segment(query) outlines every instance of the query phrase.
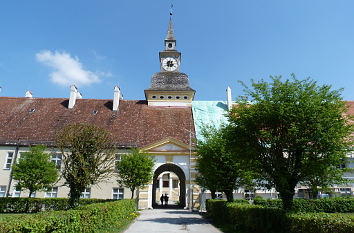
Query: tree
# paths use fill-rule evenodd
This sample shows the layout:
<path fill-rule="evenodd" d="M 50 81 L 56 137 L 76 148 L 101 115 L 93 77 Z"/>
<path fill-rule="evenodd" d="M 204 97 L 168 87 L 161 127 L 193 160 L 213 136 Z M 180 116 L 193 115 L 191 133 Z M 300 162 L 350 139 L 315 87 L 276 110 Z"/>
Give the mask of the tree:
<path fill-rule="evenodd" d="M 250 184 L 252 180 L 251 172 L 245 170 L 245 167 L 243 167 L 235 154 L 226 147 L 227 142 L 224 136 L 224 128 L 217 129 L 213 127 L 204 127 L 202 130 L 202 135 L 204 139 L 197 142 L 197 151 L 198 155 L 196 167 L 200 175 L 197 180 L 198 184 L 207 188 L 212 192 L 212 197 L 215 196 L 215 191 L 218 190 L 223 191 L 227 197 L 227 201 L 233 201 L 233 190 L 245 185 Z"/>
<path fill-rule="evenodd" d="M 331 90 L 331 86 L 325 85 L 320 86 L 314 81 L 309 78 L 304 80 L 298 80 L 292 73 L 292 80 L 286 79 L 283 83 L 280 77 L 271 77 L 272 82 L 268 83 L 262 80 L 257 83 L 252 80 L 252 90 L 244 84 L 246 95 L 237 100 L 238 105 L 232 109 L 228 117 L 230 124 L 227 130 L 227 137 L 231 148 L 236 151 L 247 161 L 252 163 L 254 171 L 258 172 L 269 186 L 274 186 L 280 194 L 285 210 L 291 210 L 292 206 L 295 186 L 300 182 L 306 180 L 312 176 L 324 173 L 331 167 L 335 167 L 345 159 L 346 150 L 351 143 L 350 135 L 353 130 L 349 120 L 350 116 L 345 114 L 347 107 L 340 94 L 341 90 Z"/>
<path fill-rule="evenodd" d="M 146 184 L 152 179 L 153 173 L 154 160 L 148 153 L 142 152 L 138 149 L 132 149 L 130 153 L 121 157 L 121 160 L 116 163 L 116 169 L 118 173 L 118 178 L 117 182 L 121 185 L 128 187 L 131 191 L 131 197 L 133 200 L 134 192 L 137 188 L 142 187 Z"/>
<path fill-rule="evenodd" d="M 42 145 L 38 145 L 34 147 L 30 147 L 30 151 L 22 153 L 21 157 L 19 158 L 19 162 L 13 165 L 12 176 L 17 182 L 16 188 L 21 191 L 25 189 L 29 190 L 29 198 L 36 191 L 44 190 L 50 187 L 57 181 L 58 177 L 58 171 L 54 163 L 50 161 L 50 155 L 44 152 L 46 149 L 46 147 Z"/>
<path fill-rule="evenodd" d="M 84 124 L 74 124 L 65 127 L 57 133 L 56 143 L 58 148 L 63 152 L 63 164 L 62 175 L 65 180 L 64 185 L 68 186 L 70 190 L 69 195 L 69 206 L 74 207 L 78 205 L 79 199 L 82 192 L 88 187 L 111 177 L 114 171 L 114 155 L 115 147 L 112 141 L 111 134 L 107 131 L 96 126 Z"/>
<path fill-rule="evenodd" d="M 50 161 L 50 155 L 44 152 L 46 149 L 46 147 L 42 145 L 38 145 L 30 148 L 29 152 L 24 152 L 19 159 L 19 162 L 13 165 L 12 176 L 17 182 L 16 189 L 21 191 L 25 189 L 29 190 L 29 194 L 28 197 L 30 198 L 33 192 L 44 190 L 52 186 L 58 179 L 58 171 L 55 164 Z M 27 201 L 26 212 L 28 209 L 28 203 Z"/>

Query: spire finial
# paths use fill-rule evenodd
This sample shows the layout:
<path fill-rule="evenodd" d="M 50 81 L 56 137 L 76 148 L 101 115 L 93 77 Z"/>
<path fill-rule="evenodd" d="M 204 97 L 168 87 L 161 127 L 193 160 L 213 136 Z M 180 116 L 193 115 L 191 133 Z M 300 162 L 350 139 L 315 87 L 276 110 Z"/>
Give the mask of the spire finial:
<path fill-rule="evenodd" d="M 174 33 L 173 29 L 172 20 L 172 16 L 173 4 L 171 4 L 170 9 L 170 19 L 168 31 L 167 35 L 165 40 L 171 40 L 175 41 Z"/>

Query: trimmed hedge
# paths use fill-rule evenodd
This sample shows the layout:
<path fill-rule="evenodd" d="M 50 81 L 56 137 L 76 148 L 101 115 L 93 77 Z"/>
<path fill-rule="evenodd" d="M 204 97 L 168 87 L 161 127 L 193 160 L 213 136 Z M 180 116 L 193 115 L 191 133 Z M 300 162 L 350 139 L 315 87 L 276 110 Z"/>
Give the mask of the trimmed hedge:
<path fill-rule="evenodd" d="M 293 206 L 293 211 L 298 212 L 314 212 L 337 213 L 354 213 L 354 198 L 327 198 L 325 199 L 294 199 Z M 266 207 L 271 207 L 282 208 L 282 200 L 278 199 L 273 200 L 269 200 L 255 199 L 254 202 L 255 205 L 260 205 Z"/>
<path fill-rule="evenodd" d="M 55 210 L 55 211 L 68 209 L 68 198 L 15 198 L 9 197 L 7 198 L 0 198 L 0 213 L 25 213 L 26 206 L 27 200 L 29 203 L 29 211 L 27 212 L 34 213 L 44 211 Z M 110 199 L 105 200 L 101 199 L 80 199 L 80 204 L 83 205 L 102 202 L 113 201 Z"/>
<path fill-rule="evenodd" d="M 286 214 L 282 209 L 248 204 L 232 203 L 228 203 L 225 201 L 218 201 L 210 200 L 207 204 L 207 216 L 212 218 L 214 222 L 231 225 L 234 231 L 254 233 L 285 233 L 298 233 L 302 232 L 315 233 L 345 233 L 354 232 L 354 215 L 346 214 L 310 213 L 292 213 Z"/>
<path fill-rule="evenodd" d="M 52 211 L 34 214 L 25 214 L 13 215 L 6 217 L 0 219 L 0 232 L 70 232 L 95 232 L 103 229 L 109 226 L 114 226 L 118 227 L 124 224 L 137 216 L 135 212 L 135 200 L 126 199 L 123 200 L 86 205 L 73 209 L 65 211 Z"/>

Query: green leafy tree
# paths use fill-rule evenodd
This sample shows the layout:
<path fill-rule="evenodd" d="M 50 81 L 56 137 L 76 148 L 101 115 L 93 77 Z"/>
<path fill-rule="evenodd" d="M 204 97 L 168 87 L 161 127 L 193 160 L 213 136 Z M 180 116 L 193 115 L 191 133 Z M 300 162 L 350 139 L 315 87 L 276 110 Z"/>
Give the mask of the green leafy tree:
<path fill-rule="evenodd" d="M 201 185 L 209 189 L 212 193 L 212 197 L 215 196 L 215 191 L 218 190 L 223 191 L 227 197 L 227 201 L 233 201 L 233 190 L 245 185 L 249 185 L 252 181 L 252 173 L 242 166 L 236 155 L 231 151 L 227 149 L 227 142 L 224 136 L 224 128 L 216 129 L 213 127 L 203 127 L 202 132 L 204 140 L 199 140 L 197 143 L 197 151 L 198 155 L 196 167 L 200 175 L 196 181 Z"/>
<path fill-rule="evenodd" d="M 311 79 L 299 80 L 292 74 L 292 80 L 287 79 L 283 82 L 280 77 L 271 77 L 272 82 L 268 83 L 263 80 L 256 82 L 252 81 L 253 90 L 243 84 L 245 88 L 245 95 L 237 101 L 238 105 L 232 109 L 229 115 L 230 124 L 227 130 L 227 138 L 232 149 L 253 165 L 254 171 L 259 173 L 269 186 L 273 186 L 280 194 L 285 210 L 291 210 L 292 206 L 295 186 L 300 182 L 325 172 L 331 167 L 335 167 L 345 159 L 346 150 L 351 143 L 352 126 L 349 122 L 350 116 L 346 115 L 347 107 L 340 94 L 341 90 L 331 90 L 331 86 L 325 85 L 321 86 Z"/>
<path fill-rule="evenodd" d="M 116 169 L 118 173 L 118 177 L 117 181 L 120 185 L 128 187 L 131 191 L 131 197 L 133 200 L 134 192 L 137 188 L 142 187 L 148 183 L 152 179 L 153 173 L 154 160 L 148 153 L 142 152 L 138 149 L 132 149 L 130 153 L 122 156 L 120 161 L 117 161 L 116 165 Z"/>
<path fill-rule="evenodd" d="M 32 194 L 37 191 L 41 191 L 46 189 L 52 186 L 58 179 L 58 171 L 55 164 L 50 161 L 50 154 L 45 153 L 46 147 L 42 145 L 38 145 L 34 147 L 30 147 L 29 152 L 24 152 L 19 159 L 18 162 L 13 165 L 12 176 L 17 182 L 16 186 L 17 190 L 21 190 L 28 189 L 29 193 L 28 197 L 30 198 Z"/>
<path fill-rule="evenodd" d="M 81 193 L 83 192 L 86 187 L 94 185 L 101 181 L 105 180 L 111 177 L 114 171 L 115 147 L 112 141 L 111 134 L 107 131 L 96 126 L 84 124 L 74 124 L 65 127 L 57 133 L 56 144 L 63 154 L 63 162 L 62 175 L 65 180 L 64 185 L 68 186 L 70 190 L 69 195 L 69 206 L 74 207 L 78 205 Z"/>

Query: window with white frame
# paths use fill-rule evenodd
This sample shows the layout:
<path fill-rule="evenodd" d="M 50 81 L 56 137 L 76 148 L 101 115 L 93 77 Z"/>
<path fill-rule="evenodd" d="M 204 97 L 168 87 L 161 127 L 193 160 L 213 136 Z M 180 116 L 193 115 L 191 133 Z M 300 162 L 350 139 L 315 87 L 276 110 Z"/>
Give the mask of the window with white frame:
<path fill-rule="evenodd" d="M 6 191 L 6 186 L 0 186 L 0 197 L 5 197 Z"/>
<path fill-rule="evenodd" d="M 48 198 L 53 198 L 57 197 L 58 189 L 58 187 L 50 187 L 52 188 L 48 188 L 45 194 L 45 197 Z"/>
<path fill-rule="evenodd" d="M 114 162 L 116 170 L 117 170 L 117 165 L 116 167 L 117 162 L 121 161 L 121 154 L 116 154 L 115 157 L 115 161 Z"/>
<path fill-rule="evenodd" d="M 90 198 L 91 188 L 84 188 L 86 189 L 82 192 L 80 197 L 83 198 Z"/>
<path fill-rule="evenodd" d="M 21 189 L 20 191 L 15 185 L 13 192 L 12 197 L 20 197 L 21 193 Z"/>
<path fill-rule="evenodd" d="M 62 156 L 62 154 L 60 153 L 52 153 L 51 158 L 51 160 L 56 166 L 59 171 L 61 170 Z"/>
<path fill-rule="evenodd" d="M 124 188 L 113 188 L 112 191 L 112 198 L 117 200 L 120 199 L 124 199 Z"/>
<path fill-rule="evenodd" d="M 7 157 L 5 164 L 4 169 L 10 169 L 12 162 L 14 154 L 14 152 L 8 152 Z"/>

